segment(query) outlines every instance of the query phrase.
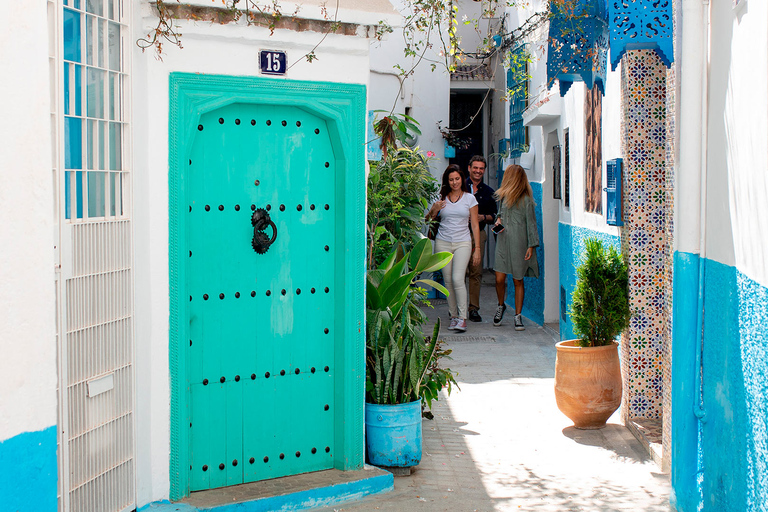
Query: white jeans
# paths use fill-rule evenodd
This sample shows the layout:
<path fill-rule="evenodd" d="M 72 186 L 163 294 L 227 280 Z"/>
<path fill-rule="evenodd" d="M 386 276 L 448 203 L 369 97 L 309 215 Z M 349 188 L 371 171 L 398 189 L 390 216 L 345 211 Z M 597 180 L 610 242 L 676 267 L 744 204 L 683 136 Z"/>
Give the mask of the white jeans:
<path fill-rule="evenodd" d="M 449 293 L 447 298 L 449 307 L 449 313 L 452 318 L 457 317 L 463 319 L 467 319 L 467 290 L 465 282 L 465 275 L 472 250 L 472 245 L 471 241 L 456 242 L 449 242 L 439 239 L 435 239 L 435 252 L 449 252 L 453 254 L 453 258 L 442 270 L 444 281 Z"/>

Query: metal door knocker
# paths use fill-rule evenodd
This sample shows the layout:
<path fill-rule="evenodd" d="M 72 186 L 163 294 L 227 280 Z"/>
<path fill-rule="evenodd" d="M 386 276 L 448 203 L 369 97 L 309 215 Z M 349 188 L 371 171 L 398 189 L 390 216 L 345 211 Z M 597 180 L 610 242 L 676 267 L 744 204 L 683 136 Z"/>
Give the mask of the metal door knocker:
<path fill-rule="evenodd" d="M 254 233 L 252 241 L 252 246 L 255 252 L 259 254 L 264 254 L 275 241 L 277 234 L 276 227 L 269 214 L 264 208 L 259 208 L 254 211 L 251 220 L 251 222 L 254 229 Z M 271 226 L 273 232 L 270 240 L 264 231 L 269 226 Z"/>

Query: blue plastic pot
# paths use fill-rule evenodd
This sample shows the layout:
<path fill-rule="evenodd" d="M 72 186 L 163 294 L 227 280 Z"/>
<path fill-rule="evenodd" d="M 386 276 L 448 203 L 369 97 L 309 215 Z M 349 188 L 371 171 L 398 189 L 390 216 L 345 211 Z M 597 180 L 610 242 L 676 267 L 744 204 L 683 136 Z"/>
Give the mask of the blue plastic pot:
<path fill-rule="evenodd" d="M 365 404 L 366 444 L 370 463 L 376 466 L 391 467 L 411 467 L 419 464 L 422 456 L 422 433 L 421 400 L 405 404 L 389 405 Z"/>

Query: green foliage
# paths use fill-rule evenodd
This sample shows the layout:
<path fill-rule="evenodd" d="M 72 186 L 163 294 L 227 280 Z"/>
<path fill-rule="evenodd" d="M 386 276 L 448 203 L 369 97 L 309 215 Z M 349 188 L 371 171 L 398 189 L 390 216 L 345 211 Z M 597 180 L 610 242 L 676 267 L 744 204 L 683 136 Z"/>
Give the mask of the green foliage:
<path fill-rule="evenodd" d="M 409 250 L 422 238 L 421 234 L 424 226 L 424 212 L 438 189 L 438 184 L 429 171 L 428 159 L 422 155 L 418 149 L 401 148 L 391 152 L 381 161 L 371 161 L 368 182 L 368 206 L 367 229 L 368 269 L 375 269 L 398 244 Z"/>
<path fill-rule="evenodd" d="M 577 284 L 572 296 L 572 304 L 570 316 L 574 326 L 574 331 L 579 338 L 577 345 L 584 347 L 592 347 L 608 345 L 629 325 L 630 314 L 628 288 L 628 268 L 616 248 L 610 245 L 607 250 L 599 240 L 590 238 L 585 241 L 585 253 L 583 261 L 577 270 Z"/>
<path fill-rule="evenodd" d="M 403 145 L 407 145 L 410 140 L 414 140 L 414 136 L 422 135 L 417 121 L 408 115 L 376 110 L 375 113 L 386 113 L 386 115 L 379 119 L 374 123 L 374 133 L 381 138 L 380 146 L 382 150 L 384 159 L 386 160 L 389 150 L 397 149 L 397 142 Z"/>
<path fill-rule="evenodd" d="M 430 337 L 425 337 L 421 327 L 428 320 L 419 305 L 424 300 L 425 292 L 418 284 L 430 285 L 447 294 L 447 290 L 441 285 L 430 280 L 417 278 L 422 273 L 442 269 L 453 258 L 450 253 L 432 253 L 431 242 L 423 238 L 410 252 L 393 251 L 377 269 L 369 270 L 367 276 L 366 306 L 366 399 L 368 403 L 383 404 L 401 404 L 423 399 L 428 408 L 443 386 L 447 386 L 449 393 L 452 384 L 456 384 L 452 371 L 438 368 L 439 358 L 447 356 L 447 351 L 438 350 L 440 322 L 438 318 Z"/>

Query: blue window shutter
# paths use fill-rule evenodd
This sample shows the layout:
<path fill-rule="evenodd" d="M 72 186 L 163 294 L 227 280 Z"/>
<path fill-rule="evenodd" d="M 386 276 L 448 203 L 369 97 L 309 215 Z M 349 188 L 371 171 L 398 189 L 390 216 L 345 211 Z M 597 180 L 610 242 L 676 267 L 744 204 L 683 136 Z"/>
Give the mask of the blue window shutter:
<path fill-rule="evenodd" d="M 605 189 L 606 193 L 606 220 L 607 224 L 617 226 L 623 226 L 622 203 L 622 164 L 623 162 L 621 158 L 611 160 L 607 161 L 606 185 Z"/>
<path fill-rule="evenodd" d="M 509 63 L 510 67 L 507 71 L 507 87 L 510 94 L 509 103 L 510 143 L 510 158 L 518 158 L 523 152 L 527 151 L 526 129 L 523 123 L 523 113 L 527 106 L 528 86 L 526 49 L 521 46 L 516 48 L 509 53 Z"/>

